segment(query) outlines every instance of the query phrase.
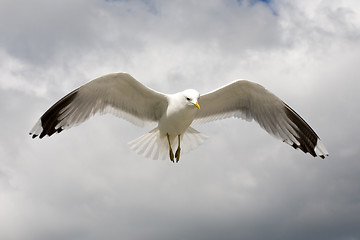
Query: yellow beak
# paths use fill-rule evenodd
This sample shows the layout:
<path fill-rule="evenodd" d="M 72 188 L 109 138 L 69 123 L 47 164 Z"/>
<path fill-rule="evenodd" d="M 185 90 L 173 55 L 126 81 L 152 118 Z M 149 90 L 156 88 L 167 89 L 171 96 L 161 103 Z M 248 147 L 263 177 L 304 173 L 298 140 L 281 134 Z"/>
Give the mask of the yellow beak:
<path fill-rule="evenodd" d="M 194 105 L 200 110 L 200 106 L 197 101 Z"/>

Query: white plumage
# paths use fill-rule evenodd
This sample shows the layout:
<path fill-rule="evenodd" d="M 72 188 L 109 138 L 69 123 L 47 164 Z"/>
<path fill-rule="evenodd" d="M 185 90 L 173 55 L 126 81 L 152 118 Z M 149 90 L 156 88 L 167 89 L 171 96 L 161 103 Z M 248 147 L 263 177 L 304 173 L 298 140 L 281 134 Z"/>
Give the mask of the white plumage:
<path fill-rule="evenodd" d="M 46 135 L 50 136 L 63 130 L 81 123 L 96 113 L 111 113 L 127 120 L 139 126 L 143 126 L 147 122 L 159 124 L 156 128 L 129 143 L 131 148 L 138 153 L 154 159 L 164 158 L 168 155 L 174 162 L 173 148 L 177 148 L 175 156 L 177 162 L 180 157 L 180 151 L 185 152 L 198 147 L 207 137 L 189 126 L 194 122 L 205 122 L 232 117 L 236 117 L 255 121 L 270 134 L 281 139 L 295 148 L 300 148 L 304 153 L 308 152 L 313 156 L 319 156 L 323 158 L 329 154 L 320 139 L 307 123 L 292 109 L 277 97 L 258 84 L 243 80 L 236 81 L 228 85 L 201 96 L 196 90 L 189 89 L 175 94 L 164 94 L 148 88 L 126 73 L 116 73 L 103 76 L 91 81 L 70 93 L 61 99 L 45 112 L 30 132 L 33 138 L 37 137 L 42 138 Z"/>

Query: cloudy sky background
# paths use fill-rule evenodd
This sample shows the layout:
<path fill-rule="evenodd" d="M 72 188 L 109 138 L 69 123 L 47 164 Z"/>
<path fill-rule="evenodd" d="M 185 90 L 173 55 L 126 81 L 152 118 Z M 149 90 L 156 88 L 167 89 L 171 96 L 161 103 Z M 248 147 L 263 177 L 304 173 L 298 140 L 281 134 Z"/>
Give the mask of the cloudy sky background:
<path fill-rule="evenodd" d="M 67 0 L 59 1 L 37 0 L 0 0 L 0 119 L 1 123 L 0 148 L 0 239 L 14 240 L 71 239 L 215 239 L 316 239 L 353 240 L 360 239 L 360 132 L 359 127 L 360 2 L 356 0 L 275 0 L 265 1 L 247 0 L 173 1 L 149 0 L 135 1 Z M 294 108 L 315 130 L 328 148 L 330 156 L 322 160 L 296 150 L 270 136 L 255 124 L 233 118 L 195 127 L 210 137 L 201 147 L 183 156 L 179 164 L 145 159 L 130 150 L 126 143 L 153 128 L 139 128 L 121 119 L 111 116 L 98 116 L 77 127 L 48 138 L 32 140 L 27 133 L 43 113 L 62 96 L 90 80 L 109 72 L 127 72 L 146 85 L 161 92 L 172 93 L 188 88 L 193 88 L 205 93 L 237 79 L 246 79 L 260 83 Z"/>

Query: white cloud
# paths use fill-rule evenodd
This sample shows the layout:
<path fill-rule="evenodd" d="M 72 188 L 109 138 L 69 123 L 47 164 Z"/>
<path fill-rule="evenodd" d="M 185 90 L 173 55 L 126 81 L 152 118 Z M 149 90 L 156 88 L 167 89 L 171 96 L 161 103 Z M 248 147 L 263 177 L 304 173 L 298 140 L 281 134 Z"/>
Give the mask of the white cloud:
<path fill-rule="evenodd" d="M 358 224 L 360 219 L 358 173 L 359 113 L 358 79 L 360 15 L 359 1 L 272 1 L 268 4 L 231 1 L 129 1 L 50 1 L 35 0 L 28 2 L 2 1 L 0 11 L 0 102 L 2 130 L 0 140 L 0 239 L 11 239 L 216 239 L 360 239 Z M 105 73 L 126 71 L 151 88 L 165 92 L 174 92 L 191 87 L 205 93 L 241 77 L 261 83 L 284 100 L 302 115 L 322 138 L 331 155 L 325 160 L 315 159 L 272 138 L 255 124 L 233 119 L 196 127 L 211 138 L 203 146 L 183 156 L 179 164 L 144 159 L 131 151 L 126 143 L 147 131 L 111 116 L 96 117 L 77 127 L 43 140 L 32 140 L 27 133 L 39 116 L 59 98 L 84 83 Z"/>

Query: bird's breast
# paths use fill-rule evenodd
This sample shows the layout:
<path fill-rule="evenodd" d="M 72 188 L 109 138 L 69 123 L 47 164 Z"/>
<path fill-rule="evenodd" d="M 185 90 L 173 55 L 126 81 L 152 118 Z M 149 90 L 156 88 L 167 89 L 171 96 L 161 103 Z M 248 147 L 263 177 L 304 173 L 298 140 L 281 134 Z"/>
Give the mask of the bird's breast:
<path fill-rule="evenodd" d="M 178 109 L 174 109 L 168 108 L 168 110 L 165 115 L 161 118 L 159 122 L 159 126 L 160 134 L 163 135 L 169 134 L 171 136 L 175 136 L 183 134 L 191 124 L 194 119 L 196 112 L 196 108 L 191 109 L 193 108 L 185 107 L 187 108 Z"/>

